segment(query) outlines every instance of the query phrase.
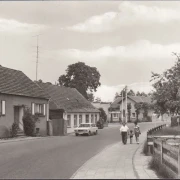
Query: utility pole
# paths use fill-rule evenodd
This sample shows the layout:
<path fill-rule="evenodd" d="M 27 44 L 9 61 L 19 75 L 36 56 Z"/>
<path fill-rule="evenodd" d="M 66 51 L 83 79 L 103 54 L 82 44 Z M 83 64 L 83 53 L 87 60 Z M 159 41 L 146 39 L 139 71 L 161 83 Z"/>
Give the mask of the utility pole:
<path fill-rule="evenodd" d="M 121 117 L 123 123 L 123 89 L 122 92 L 122 104 L 121 113 Z"/>
<path fill-rule="evenodd" d="M 125 99 L 126 101 L 125 106 L 125 112 L 126 124 L 127 122 L 127 85 L 125 88 L 125 97 L 126 95 Z"/>

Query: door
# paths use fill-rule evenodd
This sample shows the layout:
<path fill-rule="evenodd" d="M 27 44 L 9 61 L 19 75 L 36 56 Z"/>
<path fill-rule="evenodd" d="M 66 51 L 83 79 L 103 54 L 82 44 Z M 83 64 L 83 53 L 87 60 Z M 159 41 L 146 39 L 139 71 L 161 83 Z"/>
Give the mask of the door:
<path fill-rule="evenodd" d="M 18 106 L 14 106 L 14 122 L 18 124 L 18 128 L 19 126 L 19 107 Z"/>

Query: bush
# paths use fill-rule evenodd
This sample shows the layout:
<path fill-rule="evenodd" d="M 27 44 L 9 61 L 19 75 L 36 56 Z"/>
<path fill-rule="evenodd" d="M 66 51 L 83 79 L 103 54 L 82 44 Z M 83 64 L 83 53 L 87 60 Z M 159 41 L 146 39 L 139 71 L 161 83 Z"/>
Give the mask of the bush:
<path fill-rule="evenodd" d="M 35 136 L 35 125 L 38 120 L 39 122 L 39 120 L 37 116 L 38 115 L 32 115 L 30 110 L 28 109 L 26 109 L 23 117 L 24 131 L 27 136 Z"/>
<path fill-rule="evenodd" d="M 12 125 L 11 129 L 10 130 L 11 137 L 16 137 L 18 132 L 19 128 L 18 124 L 14 122 Z"/>
<path fill-rule="evenodd" d="M 149 167 L 157 173 L 158 176 L 159 174 L 160 178 L 172 179 L 176 178 L 174 176 L 164 164 L 161 164 L 160 159 L 160 158 L 153 156 L 152 157 L 152 158 L 150 162 L 149 163 Z"/>

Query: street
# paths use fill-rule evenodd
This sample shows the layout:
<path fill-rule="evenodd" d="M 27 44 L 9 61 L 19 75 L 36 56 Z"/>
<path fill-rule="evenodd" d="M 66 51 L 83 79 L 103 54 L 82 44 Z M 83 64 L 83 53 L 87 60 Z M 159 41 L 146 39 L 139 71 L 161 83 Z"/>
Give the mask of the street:
<path fill-rule="evenodd" d="M 13 142 L 9 143 L 4 143 L 0 144 L 0 178 L 69 178 L 88 160 L 109 145 L 117 142 L 122 140 L 119 133 L 119 125 L 112 127 L 110 127 L 99 130 L 99 134 L 95 136 L 79 136 L 77 137 L 72 134 L 67 136 L 60 137 L 56 137 L 26 141 Z M 141 131 L 145 131 L 150 128 L 155 126 L 154 123 L 140 123 Z M 130 124 L 129 127 L 132 128 L 134 124 Z"/>

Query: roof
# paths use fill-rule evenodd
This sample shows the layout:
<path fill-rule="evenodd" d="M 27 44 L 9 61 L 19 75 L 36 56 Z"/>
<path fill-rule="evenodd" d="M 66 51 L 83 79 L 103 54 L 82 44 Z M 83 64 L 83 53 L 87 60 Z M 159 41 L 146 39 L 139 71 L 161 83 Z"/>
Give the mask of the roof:
<path fill-rule="evenodd" d="M 40 87 L 23 73 L 22 71 L 12 69 L 0 66 L 0 93 L 7 94 L 23 96 L 32 97 L 38 98 L 49 99 L 48 97 Z"/>
<path fill-rule="evenodd" d="M 150 96 L 144 97 L 146 96 L 126 96 L 135 102 L 137 103 L 140 102 L 144 102 L 151 103 L 152 101 L 151 102 L 151 97 Z M 119 108 L 119 104 L 121 103 L 122 99 L 122 97 L 120 97 L 116 98 L 116 100 L 111 104 L 110 108 L 115 109 Z M 124 96 L 123 100 L 125 98 Z"/>
<path fill-rule="evenodd" d="M 119 108 L 119 105 L 122 100 L 122 97 L 117 97 L 113 103 L 111 104 L 110 108 L 117 109 L 115 108 Z"/>
<path fill-rule="evenodd" d="M 65 87 L 63 86 L 53 85 L 49 83 L 44 83 L 38 82 L 38 85 L 51 97 L 50 102 L 50 109 L 63 109 L 67 112 L 82 113 L 86 112 L 88 113 L 101 112 L 96 108 L 87 100 L 74 88 Z"/>

